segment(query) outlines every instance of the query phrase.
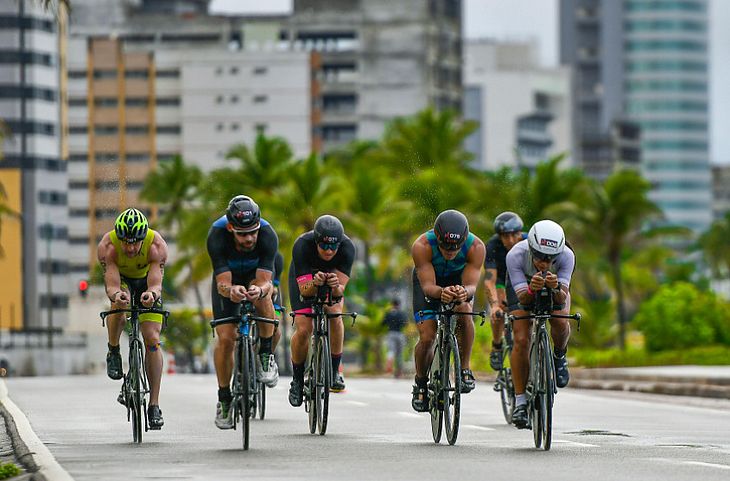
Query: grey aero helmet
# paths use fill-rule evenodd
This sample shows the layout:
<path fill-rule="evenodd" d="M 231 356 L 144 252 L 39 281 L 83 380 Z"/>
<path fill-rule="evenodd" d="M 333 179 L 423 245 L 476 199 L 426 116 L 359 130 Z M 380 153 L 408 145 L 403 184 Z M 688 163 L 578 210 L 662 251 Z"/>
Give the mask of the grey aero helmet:
<path fill-rule="evenodd" d="M 565 243 L 565 237 L 564 232 L 561 226 L 552 220 L 541 220 L 534 224 L 531 228 L 528 234 L 528 243 L 531 254 L 536 258 L 542 260 L 552 260 L 564 251 Z"/>
<path fill-rule="evenodd" d="M 523 222 L 519 215 L 510 211 L 505 211 L 497 216 L 494 221 L 494 230 L 496 234 L 514 233 L 521 232 L 523 228 Z"/>

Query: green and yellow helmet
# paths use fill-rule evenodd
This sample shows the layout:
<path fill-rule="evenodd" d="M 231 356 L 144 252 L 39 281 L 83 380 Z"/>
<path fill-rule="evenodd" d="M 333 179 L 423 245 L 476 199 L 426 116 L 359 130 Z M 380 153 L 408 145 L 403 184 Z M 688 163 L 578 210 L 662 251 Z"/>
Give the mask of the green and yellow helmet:
<path fill-rule="evenodd" d="M 144 240 L 148 231 L 148 220 L 142 212 L 133 208 L 129 208 L 124 211 L 116 218 L 115 225 L 115 231 L 118 238 L 124 242 L 132 243 Z"/>

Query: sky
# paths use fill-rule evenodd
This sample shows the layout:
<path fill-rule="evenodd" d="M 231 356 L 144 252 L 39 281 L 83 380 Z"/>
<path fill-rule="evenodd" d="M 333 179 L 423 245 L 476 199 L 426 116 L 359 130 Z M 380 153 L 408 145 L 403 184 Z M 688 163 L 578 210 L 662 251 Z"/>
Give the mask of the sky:
<path fill-rule="evenodd" d="M 554 66 L 558 64 L 558 0 L 464 0 L 464 31 L 467 38 L 492 38 L 500 40 L 522 40 L 535 39 L 539 45 L 541 63 L 545 66 Z M 710 25 L 710 145 L 710 162 L 730 164 L 730 27 L 730 0 L 708 0 Z M 211 0 L 211 13 L 266 13 L 290 11 L 292 0 L 268 0 L 264 2 L 257 0 Z M 539 23 L 533 19 L 543 19 Z"/>

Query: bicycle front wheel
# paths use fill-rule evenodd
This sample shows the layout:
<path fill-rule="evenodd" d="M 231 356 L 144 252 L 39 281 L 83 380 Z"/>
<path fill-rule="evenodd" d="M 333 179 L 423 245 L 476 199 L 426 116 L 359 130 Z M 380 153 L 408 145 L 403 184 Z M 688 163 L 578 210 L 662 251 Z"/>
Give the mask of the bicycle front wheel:
<path fill-rule="evenodd" d="M 531 359 L 533 373 L 533 396 L 531 410 L 532 426 L 535 448 L 542 448 L 545 441 L 549 446 L 549 440 L 544 439 L 544 435 L 546 431 L 547 405 L 547 395 L 545 387 L 546 383 L 545 377 L 546 371 L 546 344 L 547 340 L 545 331 L 539 331 L 534 345 L 532 354 L 535 359 Z"/>
<path fill-rule="evenodd" d="M 550 450 L 552 437 L 552 411 L 554 400 L 555 376 L 554 363 L 547 334 L 546 332 L 542 338 L 543 366 L 543 402 L 544 415 L 542 417 L 542 426 L 543 450 Z"/>
<path fill-rule="evenodd" d="M 329 345 L 329 341 L 326 336 L 322 336 L 319 340 L 320 347 L 317 366 L 317 380 L 316 384 L 317 388 L 316 396 L 317 412 L 317 425 L 320 435 L 325 435 L 328 421 L 328 414 L 330 387 L 333 374 Z"/>
<path fill-rule="evenodd" d="M 443 407 L 442 398 L 438 395 L 441 391 L 442 380 L 440 372 L 441 358 L 441 354 L 438 348 L 434 354 L 429 373 L 428 391 L 429 409 L 431 421 L 432 436 L 435 443 L 439 443 L 441 438 L 443 422 Z"/>
<path fill-rule="evenodd" d="M 262 383 L 258 383 L 257 401 L 259 416 L 260 419 L 263 420 L 265 419 L 266 402 L 266 386 Z"/>
<path fill-rule="evenodd" d="M 129 393 L 128 404 L 131 411 L 133 438 L 134 443 L 142 443 L 142 437 L 144 418 L 144 404 L 143 371 L 144 367 L 141 341 L 137 340 L 133 341 L 130 349 L 128 379 L 129 377 Z"/>
<path fill-rule="evenodd" d="M 240 416 L 242 427 L 242 442 L 244 451 L 249 449 L 250 419 L 251 401 L 250 397 L 251 389 L 251 365 L 253 360 L 250 354 L 250 347 L 246 341 L 239 344 L 241 364 L 240 365 L 240 379 L 241 381 L 239 402 Z"/>
<path fill-rule="evenodd" d="M 511 367 L 506 365 L 509 357 L 509 351 L 505 350 L 503 356 L 503 366 L 498 376 L 497 383 L 499 387 L 502 409 L 505 420 L 508 424 L 512 424 L 512 413 L 514 409 L 515 398 Z"/>
<path fill-rule="evenodd" d="M 461 367 L 457 339 L 452 335 L 444 345 L 442 353 L 443 357 L 442 372 L 442 392 L 444 421 L 447 441 L 451 445 L 455 444 L 458 435 L 460 416 L 460 397 L 462 384 L 461 379 Z"/>

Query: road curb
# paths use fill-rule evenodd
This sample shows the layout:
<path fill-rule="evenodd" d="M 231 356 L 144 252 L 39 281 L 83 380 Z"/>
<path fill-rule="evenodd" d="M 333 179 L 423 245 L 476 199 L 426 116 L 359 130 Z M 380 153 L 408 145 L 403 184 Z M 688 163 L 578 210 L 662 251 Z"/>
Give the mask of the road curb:
<path fill-rule="evenodd" d="M 35 433 L 25 415 L 9 397 L 7 387 L 4 380 L 0 379 L 0 414 L 5 420 L 7 432 L 10 437 L 16 457 L 31 475 L 30 480 L 35 481 L 73 481 L 73 479 L 60 465 Z"/>

